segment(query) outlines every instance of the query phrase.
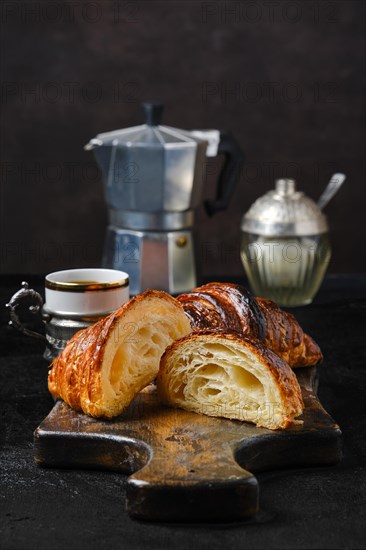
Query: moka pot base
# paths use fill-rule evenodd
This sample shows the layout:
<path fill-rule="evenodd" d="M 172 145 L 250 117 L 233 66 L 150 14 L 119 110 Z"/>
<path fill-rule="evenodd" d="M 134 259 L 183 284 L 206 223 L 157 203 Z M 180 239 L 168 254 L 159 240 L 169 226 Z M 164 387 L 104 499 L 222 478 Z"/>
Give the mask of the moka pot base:
<path fill-rule="evenodd" d="M 103 266 L 127 270 L 130 278 L 130 294 L 135 295 L 149 288 L 166 291 L 173 295 L 182 293 L 192 289 L 196 286 L 196 273 L 193 242 L 191 230 L 171 231 L 140 231 L 109 226 L 107 230 L 103 261 Z"/>

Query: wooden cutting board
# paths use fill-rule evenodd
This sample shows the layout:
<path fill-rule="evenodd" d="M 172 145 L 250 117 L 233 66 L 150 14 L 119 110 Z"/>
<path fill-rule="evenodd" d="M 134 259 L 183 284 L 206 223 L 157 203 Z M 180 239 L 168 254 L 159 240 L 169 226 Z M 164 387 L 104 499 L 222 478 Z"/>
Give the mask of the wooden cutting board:
<path fill-rule="evenodd" d="M 40 466 L 76 468 L 99 468 L 117 471 L 128 475 L 126 505 L 127 511 L 132 517 L 145 520 L 164 521 L 233 521 L 254 516 L 258 509 L 258 483 L 253 473 L 271 469 L 337 463 L 341 458 L 341 431 L 319 402 L 316 395 L 316 367 L 297 370 L 305 404 L 304 423 L 286 430 L 272 431 L 239 421 L 215 418 L 166 407 L 160 404 L 153 389 L 140 393 L 125 413 L 111 421 L 98 420 L 74 411 L 62 401 L 57 401 L 51 412 L 34 433 L 35 459 Z"/>

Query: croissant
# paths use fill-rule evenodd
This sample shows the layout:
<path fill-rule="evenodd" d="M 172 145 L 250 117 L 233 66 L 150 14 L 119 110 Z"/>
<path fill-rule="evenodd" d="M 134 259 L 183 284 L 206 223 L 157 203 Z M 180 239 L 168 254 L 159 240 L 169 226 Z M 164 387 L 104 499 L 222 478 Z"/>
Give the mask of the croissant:
<path fill-rule="evenodd" d="M 165 292 L 149 290 L 133 298 L 116 311 L 92 326 L 78 332 L 72 337 L 59 357 L 53 362 L 48 378 L 48 389 L 55 398 L 61 398 L 73 408 L 95 417 L 111 418 L 121 413 L 129 404 L 138 392 L 155 379 L 158 372 L 161 355 L 169 344 L 175 340 L 188 334 L 191 330 L 189 321 L 180 303 Z"/>
<path fill-rule="evenodd" d="M 310 366 L 318 364 L 323 358 L 320 348 L 310 336 L 304 333 L 293 315 L 282 310 L 274 302 L 260 298 L 256 298 L 242 286 L 236 284 L 212 282 L 197 288 L 188 293 L 177 296 L 190 320 L 193 329 L 202 328 L 228 329 L 236 331 L 244 335 L 259 339 L 288 363 L 292 367 Z"/>
<path fill-rule="evenodd" d="M 282 429 L 299 422 L 294 419 L 303 413 L 304 406 L 298 381 L 295 374 L 286 362 L 259 341 L 250 339 L 233 332 L 198 330 L 170 345 L 162 356 L 157 382 L 158 395 L 163 403 L 210 416 L 222 417 L 255 423 L 259 427 L 265 427 L 271 429 Z"/>

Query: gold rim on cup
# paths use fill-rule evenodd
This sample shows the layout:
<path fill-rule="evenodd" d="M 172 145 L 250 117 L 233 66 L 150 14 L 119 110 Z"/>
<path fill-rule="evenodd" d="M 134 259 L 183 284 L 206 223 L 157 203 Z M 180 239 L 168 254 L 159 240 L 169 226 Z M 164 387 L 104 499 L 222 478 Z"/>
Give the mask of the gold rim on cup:
<path fill-rule="evenodd" d="M 72 292 L 80 292 L 101 291 L 112 290 L 117 288 L 121 288 L 125 287 L 129 285 L 129 278 L 127 277 L 118 281 L 110 282 L 98 282 L 94 281 L 86 282 L 77 282 L 69 281 L 59 282 L 51 281 L 46 278 L 45 283 L 45 287 L 49 289 L 54 290 Z"/>

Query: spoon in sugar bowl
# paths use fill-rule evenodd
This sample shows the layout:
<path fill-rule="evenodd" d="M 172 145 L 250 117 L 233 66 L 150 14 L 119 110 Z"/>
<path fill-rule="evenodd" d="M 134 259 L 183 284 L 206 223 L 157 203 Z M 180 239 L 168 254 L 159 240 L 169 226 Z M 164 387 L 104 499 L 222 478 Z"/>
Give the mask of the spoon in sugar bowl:
<path fill-rule="evenodd" d="M 335 173 L 331 178 L 319 199 L 318 198 L 317 205 L 322 211 L 325 207 L 335 195 L 339 190 L 346 178 L 345 174 L 341 173 Z"/>

